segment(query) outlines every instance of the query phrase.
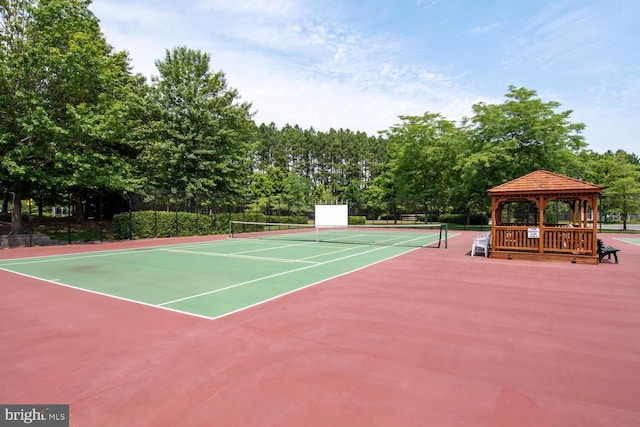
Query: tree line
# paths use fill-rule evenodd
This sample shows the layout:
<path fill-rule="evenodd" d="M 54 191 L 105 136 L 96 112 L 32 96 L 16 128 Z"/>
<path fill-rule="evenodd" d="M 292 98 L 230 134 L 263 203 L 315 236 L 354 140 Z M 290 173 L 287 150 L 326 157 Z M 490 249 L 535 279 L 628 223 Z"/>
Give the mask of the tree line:
<path fill-rule="evenodd" d="M 606 186 L 602 206 L 625 215 L 640 211 L 640 161 L 636 154 L 620 150 L 599 154 L 589 150 L 583 134 L 584 124 L 571 122 L 571 110 L 562 111 L 558 102 L 540 100 L 535 90 L 510 85 L 501 104 L 478 103 L 472 107 L 472 116 L 455 123 L 432 111 L 419 116 L 400 116 L 396 124 L 374 136 L 346 129 L 318 131 L 293 125 L 256 124 L 251 107 L 227 81 L 224 71 L 212 71 L 211 54 L 183 46 L 167 50 L 164 57 L 156 61 L 158 74 L 150 79 L 132 73 L 128 53 L 115 51 L 104 39 L 98 20 L 88 8 L 89 0 L 9 0 L 0 2 L 0 174 L 4 212 L 12 205 L 12 233 L 21 233 L 23 201 L 38 193 L 41 205 L 63 193 L 73 199 L 78 220 L 85 215 L 87 198 L 98 193 L 117 200 L 127 193 L 144 194 L 158 189 L 184 193 L 186 197 L 219 194 L 241 198 L 257 208 L 275 201 L 287 204 L 292 212 L 303 212 L 317 200 L 348 200 L 362 212 L 375 213 L 390 205 L 411 202 L 424 213 L 487 212 L 489 205 L 486 190 L 537 169 L 545 169 Z"/>

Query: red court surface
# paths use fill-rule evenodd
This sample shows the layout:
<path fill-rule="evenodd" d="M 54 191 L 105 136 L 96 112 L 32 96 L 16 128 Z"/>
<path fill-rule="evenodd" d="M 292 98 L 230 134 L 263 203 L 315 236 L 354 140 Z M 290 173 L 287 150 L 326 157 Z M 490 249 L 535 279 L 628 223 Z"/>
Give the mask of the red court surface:
<path fill-rule="evenodd" d="M 0 271 L 0 403 L 38 404 L 70 403 L 71 426 L 467 426 L 471 427 L 536 426 L 640 426 L 640 247 L 613 239 L 620 235 L 600 235 L 606 243 L 620 248 L 620 264 L 583 265 L 566 263 L 505 260 L 468 256 L 472 238 L 480 233 L 465 232 L 449 241 L 449 250 L 421 249 L 227 317 L 211 321 L 84 292 Z M 73 246 L 61 248 L 33 248 L 1 251 L 1 258 L 86 249 Z M 141 243 L 127 242 L 92 246 L 88 249 L 108 249 Z"/>

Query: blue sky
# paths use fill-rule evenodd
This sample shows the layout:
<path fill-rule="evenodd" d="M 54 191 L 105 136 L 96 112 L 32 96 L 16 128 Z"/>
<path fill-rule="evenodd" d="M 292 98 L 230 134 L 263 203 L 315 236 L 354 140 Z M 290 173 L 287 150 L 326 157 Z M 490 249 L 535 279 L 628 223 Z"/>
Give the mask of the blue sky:
<path fill-rule="evenodd" d="M 188 2 L 157 0 L 94 0 L 90 7 L 99 20 L 107 40 L 116 50 L 128 50 L 134 72 L 157 76 L 155 61 L 163 58 L 166 50 L 181 45 L 211 54 L 211 69 L 225 73 L 229 86 L 236 88 L 243 100 L 251 102 L 257 123 L 291 124 L 323 131 L 342 128 L 374 134 L 399 122 L 399 115 L 421 115 L 426 112 L 439 113 L 454 122 L 471 115 L 471 106 L 477 102 L 502 103 L 510 84 L 535 90 L 543 100 L 561 102 L 560 111 L 573 110 L 571 121 L 586 123 L 585 134 L 590 149 L 599 152 L 620 149 L 640 154 L 640 1 L 634 0 L 342 0 L 195 0 Z"/>

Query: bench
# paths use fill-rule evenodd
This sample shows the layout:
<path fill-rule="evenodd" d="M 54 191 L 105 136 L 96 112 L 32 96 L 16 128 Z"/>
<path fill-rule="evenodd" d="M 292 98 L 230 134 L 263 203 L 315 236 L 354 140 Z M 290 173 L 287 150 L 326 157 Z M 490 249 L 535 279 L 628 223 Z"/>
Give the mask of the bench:
<path fill-rule="evenodd" d="M 491 232 L 488 232 L 478 237 L 475 237 L 472 245 L 471 252 L 471 256 L 474 256 L 476 249 L 483 249 L 486 258 L 488 255 L 489 249 L 491 245 Z"/>
<path fill-rule="evenodd" d="M 418 215 L 416 214 L 404 214 L 401 216 L 402 221 L 418 222 Z"/>
<path fill-rule="evenodd" d="M 604 243 L 601 239 L 597 239 L 597 245 L 598 259 L 600 263 L 606 255 L 610 260 L 612 254 L 615 259 L 615 263 L 618 264 L 618 260 L 617 253 L 620 250 L 604 244 Z"/>

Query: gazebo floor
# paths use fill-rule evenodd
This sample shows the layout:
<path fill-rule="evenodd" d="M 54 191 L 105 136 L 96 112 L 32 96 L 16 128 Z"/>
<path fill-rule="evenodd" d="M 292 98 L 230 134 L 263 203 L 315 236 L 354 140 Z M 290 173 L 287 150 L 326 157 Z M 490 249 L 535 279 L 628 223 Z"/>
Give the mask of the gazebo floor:
<path fill-rule="evenodd" d="M 555 261 L 568 262 L 582 264 L 598 264 L 598 256 L 578 254 L 539 253 L 512 251 L 500 251 L 490 250 L 490 257 L 498 259 L 513 259 L 524 260 L 547 261 Z"/>

